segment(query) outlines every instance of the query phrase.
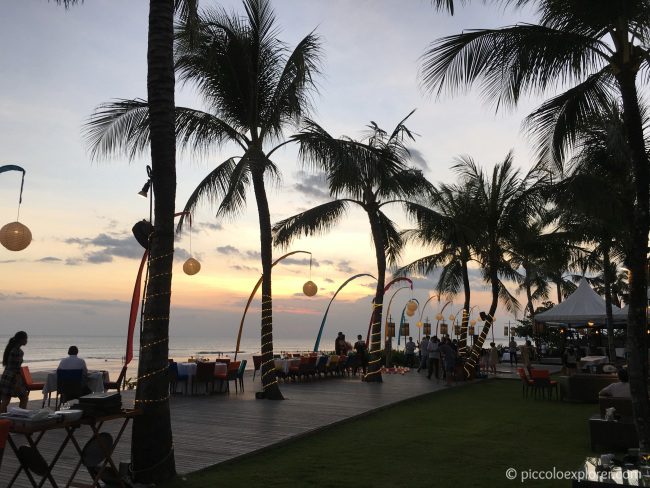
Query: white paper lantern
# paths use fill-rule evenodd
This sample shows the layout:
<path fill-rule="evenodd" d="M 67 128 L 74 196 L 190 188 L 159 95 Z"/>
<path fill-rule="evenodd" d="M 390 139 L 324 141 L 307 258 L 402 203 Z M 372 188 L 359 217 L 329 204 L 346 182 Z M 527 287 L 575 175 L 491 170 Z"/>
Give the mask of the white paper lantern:
<path fill-rule="evenodd" d="M 0 229 L 0 243 L 6 248 L 11 251 L 20 251 L 28 247 L 32 240 L 32 235 L 29 228 L 17 221 L 16 222 L 12 222 L 5 225 Z"/>
<path fill-rule="evenodd" d="M 183 271 L 188 275 L 193 275 L 197 274 L 200 270 L 201 269 L 201 265 L 199 261 L 195 259 L 190 257 L 191 258 L 187 259 L 183 265 Z"/>
<path fill-rule="evenodd" d="M 316 284 L 312 281 L 307 281 L 303 286 L 303 292 L 306 296 L 311 297 L 315 295 L 316 295 L 318 289 Z"/>
<path fill-rule="evenodd" d="M 409 300 L 407 303 L 406 307 L 407 311 L 415 312 L 416 311 L 418 307 L 418 303 L 414 300 Z"/>

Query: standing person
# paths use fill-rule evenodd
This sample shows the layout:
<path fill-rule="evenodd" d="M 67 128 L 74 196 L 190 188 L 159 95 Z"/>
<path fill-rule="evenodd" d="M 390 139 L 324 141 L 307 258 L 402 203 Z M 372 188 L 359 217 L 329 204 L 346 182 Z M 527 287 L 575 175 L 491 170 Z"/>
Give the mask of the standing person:
<path fill-rule="evenodd" d="M 509 345 L 510 363 L 511 367 L 514 359 L 514 362 L 515 366 L 518 366 L 517 351 L 517 346 L 516 341 L 512 337 Z"/>
<path fill-rule="evenodd" d="M 414 362 L 416 345 L 413 341 L 413 337 L 409 337 L 409 341 L 405 344 L 405 358 L 407 367 L 412 368 Z"/>
<path fill-rule="evenodd" d="M 428 350 L 429 336 L 425 335 L 419 344 L 420 364 L 417 370 L 418 373 L 423 369 L 427 367 L 428 357 Z"/>
<path fill-rule="evenodd" d="M 340 339 L 341 355 L 345 355 L 349 353 L 353 348 L 353 347 L 350 343 L 346 341 L 346 338 L 344 334 L 342 334 Z"/>
<path fill-rule="evenodd" d="M 491 373 L 495 375 L 497 374 L 497 372 L 496 367 L 499 361 L 499 358 L 498 351 L 494 342 L 490 342 L 489 359 L 489 368 Z"/>
<path fill-rule="evenodd" d="M 521 355 L 524 366 L 530 374 L 531 366 L 532 348 L 530 340 L 526 340 L 525 345 L 521 349 Z"/>
<path fill-rule="evenodd" d="M 431 338 L 428 344 L 428 379 L 431 379 L 432 374 L 436 374 L 435 375 L 436 380 L 439 380 L 440 359 L 439 342 L 437 335 Z"/>
<path fill-rule="evenodd" d="M 338 332 L 337 338 L 335 340 L 335 354 L 337 355 L 341 355 L 344 345 L 345 339 L 344 341 L 344 336 L 342 332 Z"/>
<path fill-rule="evenodd" d="M 445 338 L 439 347 L 440 354 L 441 354 L 447 381 L 445 386 L 452 386 L 452 382 L 454 374 L 455 365 L 456 361 L 456 352 L 452 346 L 448 338 Z"/>
<path fill-rule="evenodd" d="M 357 364 L 362 367 L 363 375 L 366 375 L 367 366 L 367 362 L 366 345 L 362 338 L 362 335 L 358 335 L 357 338 L 358 339 L 354 346 L 357 356 Z"/>
<path fill-rule="evenodd" d="M 0 380 L 0 413 L 5 413 L 12 396 L 16 396 L 20 399 L 19 408 L 27 408 L 28 392 L 23 382 L 21 374 L 21 368 L 23 360 L 23 352 L 21 347 L 27 344 L 28 338 L 26 332 L 20 330 L 9 340 L 3 354 L 2 363 L 5 368 Z"/>
<path fill-rule="evenodd" d="M 565 351 L 563 355 L 563 363 L 566 370 L 566 373 L 569 377 L 577 372 L 577 363 L 578 359 L 577 354 L 573 346 L 569 346 Z"/>
<path fill-rule="evenodd" d="M 73 345 L 68 348 L 68 357 L 61 360 L 57 369 L 66 370 L 82 370 L 82 394 L 87 394 L 91 393 L 90 387 L 88 389 L 87 382 L 88 372 L 85 360 L 78 357 L 78 350 L 77 346 Z"/>

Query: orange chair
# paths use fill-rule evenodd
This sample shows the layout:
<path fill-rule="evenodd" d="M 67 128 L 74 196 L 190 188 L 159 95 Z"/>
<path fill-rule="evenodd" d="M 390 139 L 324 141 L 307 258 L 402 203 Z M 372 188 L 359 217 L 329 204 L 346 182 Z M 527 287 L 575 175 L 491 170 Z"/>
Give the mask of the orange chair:
<path fill-rule="evenodd" d="M 556 399 L 559 399 L 558 382 L 550 379 L 550 370 L 531 369 L 531 382 L 532 380 L 535 396 L 539 390 L 545 398 L 547 390 L 549 394 L 549 399 L 552 399 L 552 394 L 554 390 L 556 394 Z"/>
<path fill-rule="evenodd" d="M 241 361 L 235 361 L 228 364 L 228 369 L 226 377 L 226 392 L 230 393 L 229 386 L 230 381 L 235 381 L 236 388 L 236 392 L 237 390 L 238 375 Z"/>
<path fill-rule="evenodd" d="M 525 370 L 522 368 L 517 368 L 517 371 L 519 376 L 522 381 L 522 396 L 527 399 L 528 391 L 529 389 L 534 387 L 534 382 L 526 376 Z"/>
<path fill-rule="evenodd" d="M 44 383 L 34 383 L 28 366 L 21 366 L 21 376 L 24 384 L 28 391 L 28 395 L 32 391 L 42 391 L 44 387 Z M 45 396 L 44 394 L 42 406 L 44 407 L 45 403 Z"/>
<path fill-rule="evenodd" d="M 9 420 L 0 420 L 0 467 L 2 463 L 3 454 L 4 450 L 9 434 L 9 429 L 11 424 Z"/>

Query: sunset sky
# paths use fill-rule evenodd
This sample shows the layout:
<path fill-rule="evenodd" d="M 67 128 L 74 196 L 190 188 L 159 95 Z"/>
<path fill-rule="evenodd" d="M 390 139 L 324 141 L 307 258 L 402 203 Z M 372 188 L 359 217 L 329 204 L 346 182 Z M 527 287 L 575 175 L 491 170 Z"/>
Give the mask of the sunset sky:
<path fill-rule="evenodd" d="M 98 105 L 116 98 L 146 98 L 147 0 L 89 0 L 68 10 L 43 0 L 6 1 L 0 21 L 0 164 L 18 164 L 27 170 L 21 220 L 33 230 L 34 242 L 19 254 L 0 248 L 0 337 L 24 329 L 36 334 L 120 335 L 126 328 L 129 302 L 142 249 L 131 235 L 132 224 L 148 216 L 148 202 L 136 194 L 146 179 L 146 157 L 131 162 L 121 158 L 91 161 L 82 126 Z M 425 95 L 418 83 L 418 60 L 432 40 L 467 29 L 501 26 L 532 19 L 528 11 L 506 11 L 478 3 L 458 10 L 454 17 L 433 10 L 430 0 L 273 0 L 282 39 L 292 47 L 313 29 L 322 37 L 323 65 L 313 118 L 334 135 L 358 137 L 371 120 L 389 130 L 412 109 L 418 109 L 406 125 L 419 136 L 412 146 L 413 161 L 433 183 L 455 179 L 449 169 L 454 157 L 467 154 L 489 169 L 513 148 L 517 164 L 527 170 L 533 155 L 521 129 L 521 120 L 540 100 L 526 100 L 517 112 L 499 113 L 481 101 L 477 91 L 438 98 Z M 171 333 L 233 339 L 248 295 L 260 274 L 258 226 L 254 198 L 250 197 L 247 212 L 233 220 L 216 221 L 214 209 L 205 204 L 194 216 L 191 253 L 202 262 L 202 272 L 192 277 L 182 274 L 182 263 L 190 254 L 190 235 L 178 237 L 173 282 Z M 295 242 L 289 249 L 313 252 L 312 278 L 321 288 L 314 299 L 301 294 L 302 285 L 309 277 L 309 258 L 304 254 L 276 267 L 273 277 L 276 348 L 285 338 L 314 338 L 330 296 L 344 280 L 356 273 L 377 273 L 366 216 L 355 208 L 343 223 L 326 235 Z M 326 190 L 317 175 L 302 171 L 294 148 L 289 147 L 274 158 L 284 174 L 282 185 L 269 191 L 273 222 L 327 200 Z M 335 335 L 337 329 L 360 334 L 367 326 L 374 286 L 371 279 L 358 279 L 341 292 L 331 310 L 325 337 Z M 211 168 L 238 152 L 227 146 L 201 158 L 182 153 L 178 160 L 177 209 L 182 209 L 189 194 Z M 15 220 L 20 180 L 18 172 L 0 174 L 0 225 Z M 177 86 L 177 105 L 204 108 L 191 86 Z M 488 302 L 488 291 L 474 270 L 473 279 L 474 304 L 481 310 Z M 429 296 L 434 281 L 418 276 L 413 296 L 423 302 Z M 258 301 L 248 315 L 245 336 L 252 338 L 258 335 L 259 309 Z M 409 246 L 402 259 L 404 264 L 430 251 Z M 398 315 L 410 295 L 403 293 L 395 301 L 392 316 Z M 503 323 L 513 318 L 500 307 L 496 316 L 500 335 Z M 389 213 L 404 229 L 409 226 L 397 207 Z M 241 2 L 229 0 L 217 3 L 242 12 Z M 424 315 L 433 318 L 439 305 L 432 300 Z M 201 0 L 201 7 L 218 5 L 213 1 Z M 454 311 L 459 309 L 462 297 L 456 297 Z"/>

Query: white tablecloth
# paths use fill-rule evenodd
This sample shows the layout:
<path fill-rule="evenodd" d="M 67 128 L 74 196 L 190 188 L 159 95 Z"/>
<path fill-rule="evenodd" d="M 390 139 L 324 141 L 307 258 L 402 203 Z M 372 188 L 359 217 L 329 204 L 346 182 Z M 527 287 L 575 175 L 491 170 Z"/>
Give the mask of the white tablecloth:
<path fill-rule="evenodd" d="M 274 362 L 275 369 L 285 374 L 285 375 L 289 373 L 289 370 L 292 365 L 298 366 L 300 363 L 300 358 L 292 358 L 288 359 L 275 359 Z"/>
<path fill-rule="evenodd" d="M 197 364 L 193 362 L 188 363 L 177 363 L 178 373 L 179 376 L 187 376 L 187 391 L 191 392 L 194 379 L 196 375 L 197 368 Z M 224 363 L 215 363 L 214 374 L 226 374 L 228 370 L 228 364 Z M 179 388 L 180 385 L 176 385 L 176 392 L 179 392 L 183 387 Z"/>
<path fill-rule="evenodd" d="M 101 371 L 89 371 L 86 384 L 91 391 L 95 393 L 99 393 L 104 392 L 104 373 Z M 57 375 L 56 371 L 48 372 L 47 378 L 44 385 L 43 392 L 44 395 L 57 391 Z"/>
<path fill-rule="evenodd" d="M 585 356 L 579 360 L 580 363 L 583 367 L 596 365 L 600 364 L 604 364 L 608 362 L 608 360 L 607 356 Z"/>

